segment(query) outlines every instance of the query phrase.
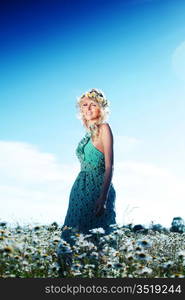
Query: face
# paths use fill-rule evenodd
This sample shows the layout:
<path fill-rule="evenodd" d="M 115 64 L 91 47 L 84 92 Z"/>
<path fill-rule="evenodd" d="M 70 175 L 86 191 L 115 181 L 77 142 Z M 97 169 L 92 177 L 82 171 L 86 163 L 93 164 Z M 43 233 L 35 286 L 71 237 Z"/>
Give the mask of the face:
<path fill-rule="evenodd" d="M 81 104 L 81 109 L 84 116 L 86 120 L 91 121 L 91 120 L 95 120 L 99 117 L 100 113 L 100 109 L 98 103 L 97 103 L 94 101 L 88 98 L 84 98 Z"/>

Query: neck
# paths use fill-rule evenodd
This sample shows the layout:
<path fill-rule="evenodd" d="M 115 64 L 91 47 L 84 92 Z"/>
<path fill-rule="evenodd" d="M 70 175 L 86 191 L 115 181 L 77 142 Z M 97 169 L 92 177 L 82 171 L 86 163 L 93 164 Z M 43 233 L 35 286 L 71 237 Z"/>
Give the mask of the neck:
<path fill-rule="evenodd" d="M 96 123 L 97 122 L 96 118 L 95 120 L 90 120 L 88 121 L 88 125 L 92 125 Z"/>
<path fill-rule="evenodd" d="M 96 123 L 96 120 L 91 120 L 93 121 L 89 121 L 87 125 L 88 127 L 88 128 L 98 123 Z"/>

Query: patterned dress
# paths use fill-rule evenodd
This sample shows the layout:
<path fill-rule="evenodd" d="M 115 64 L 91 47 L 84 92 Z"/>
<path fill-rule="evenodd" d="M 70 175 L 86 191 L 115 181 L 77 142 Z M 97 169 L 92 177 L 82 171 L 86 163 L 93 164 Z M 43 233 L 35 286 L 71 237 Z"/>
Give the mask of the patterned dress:
<path fill-rule="evenodd" d="M 109 234 L 112 230 L 109 226 L 111 224 L 115 224 L 116 222 L 115 203 L 116 193 L 112 183 L 111 182 L 110 186 L 107 199 L 107 203 L 105 212 L 100 216 L 96 216 L 94 212 L 95 206 L 96 201 L 100 195 L 101 189 L 103 182 L 105 170 L 105 163 L 104 154 L 95 147 L 92 142 L 90 133 L 86 133 L 86 134 L 79 143 L 76 150 L 76 154 L 80 162 L 81 169 L 71 189 L 68 208 L 64 223 L 62 229 L 66 226 L 70 227 L 78 232 L 87 234 L 89 229 L 97 228 L 101 227 L 105 230 L 105 234 Z M 72 242 L 70 239 L 71 229 L 66 229 L 62 231 L 61 238 L 67 241 L 68 243 Z"/>

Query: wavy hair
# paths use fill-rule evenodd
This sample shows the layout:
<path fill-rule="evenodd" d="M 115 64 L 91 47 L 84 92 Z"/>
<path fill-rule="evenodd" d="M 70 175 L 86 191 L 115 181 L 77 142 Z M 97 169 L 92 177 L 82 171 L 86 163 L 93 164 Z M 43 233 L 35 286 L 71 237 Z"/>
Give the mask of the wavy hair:
<path fill-rule="evenodd" d="M 77 100 L 76 107 L 78 111 L 77 118 L 81 120 L 83 124 L 83 125 L 89 133 L 90 132 L 93 139 L 98 137 L 99 133 L 99 125 L 103 123 L 106 119 L 107 121 L 110 111 L 109 106 L 109 102 L 106 98 L 104 93 L 100 90 L 94 88 L 81 95 L 80 97 L 77 97 Z M 100 115 L 96 122 L 92 125 L 89 125 L 88 122 L 83 115 L 81 106 L 85 97 L 86 97 L 93 101 L 97 103 L 100 109 Z"/>

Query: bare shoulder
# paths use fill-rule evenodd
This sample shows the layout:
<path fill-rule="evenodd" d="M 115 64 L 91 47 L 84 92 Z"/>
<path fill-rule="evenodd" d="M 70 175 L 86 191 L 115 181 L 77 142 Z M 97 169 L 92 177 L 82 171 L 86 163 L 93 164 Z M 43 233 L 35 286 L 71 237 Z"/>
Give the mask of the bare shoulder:
<path fill-rule="evenodd" d="M 112 138 L 112 131 L 110 125 L 108 123 L 104 123 L 100 125 L 100 132 L 102 139 L 104 137 L 108 137 L 108 136 Z"/>
<path fill-rule="evenodd" d="M 104 123 L 100 124 L 100 130 L 102 131 L 111 130 L 109 123 Z"/>

